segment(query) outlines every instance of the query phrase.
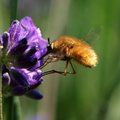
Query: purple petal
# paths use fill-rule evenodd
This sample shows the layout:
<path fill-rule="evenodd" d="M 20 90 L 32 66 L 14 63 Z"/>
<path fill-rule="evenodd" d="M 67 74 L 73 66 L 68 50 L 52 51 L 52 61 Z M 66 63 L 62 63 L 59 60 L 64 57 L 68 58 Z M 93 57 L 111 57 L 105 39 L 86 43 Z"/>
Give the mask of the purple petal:
<path fill-rule="evenodd" d="M 25 86 L 29 86 L 27 87 L 32 88 L 38 86 L 40 84 L 41 84 L 42 81 L 41 76 L 42 72 L 39 70 L 30 71 L 26 69 L 20 69 L 13 67 L 11 67 L 11 73 L 12 71 L 11 75 L 13 76 L 10 76 L 21 84 L 19 85 Z"/>
<path fill-rule="evenodd" d="M 29 46 L 28 50 L 27 48 L 26 51 L 24 53 L 25 56 L 33 56 L 31 55 L 35 54 L 36 50 L 37 52 L 37 47 L 32 45 L 33 46 Z"/>
<path fill-rule="evenodd" d="M 35 64 L 36 66 L 37 60 L 37 58 L 31 56 L 27 57 L 29 56 L 19 56 L 16 62 L 16 66 L 22 68 L 32 68 Z"/>
<path fill-rule="evenodd" d="M 7 72 L 3 74 L 2 77 L 2 83 L 5 85 L 10 85 L 11 80 L 10 76 Z"/>
<path fill-rule="evenodd" d="M 42 67 L 44 60 L 43 62 L 43 58 L 42 60 L 38 61 L 37 62 L 32 68 L 29 69 L 32 71 L 36 70 L 34 69 L 39 69 L 40 67 L 41 65 Z"/>
<path fill-rule="evenodd" d="M 22 40 L 15 43 L 13 44 L 15 45 L 12 45 L 8 52 L 10 55 L 17 55 L 18 57 L 18 55 L 23 53 L 28 47 L 26 38 L 22 38 L 24 39 L 20 39 Z"/>
<path fill-rule="evenodd" d="M 27 87 L 26 89 L 22 86 L 18 85 L 18 86 L 13 87 L 12 91 L 12 95 L 18 96 L 23 95 L 24 95 L 27 90 Z"/>
<path fill-rule="evenodd" d="M 10 26 L 8 33 L 9 31 L 10 37 L 11 45 L 15 42 L 20 40 L 24 38 L 28 33 L 28 32 L 24 27 L 23 29 L 23 25 L 22 27 L 20 23 L 18 20 L 14 20 L 11 25 L 11 28 Z"/>
<path fill-rule="evenodd" d="M 3 47 L 5 50 L 8 46 L 10 41 L 9 40 L 9 33 L 5 32 L 4 32 L 2 36 L 3 43 Z"/>
<path fill-rule="evenodd" d="M 19 69 L 14 68 L 16 67 L 11 67 L 10 72 L 11 79 L 14 81 L 19 85 L 26 87 L 29 85 L 27 79 L 27 75 L 26 75 L 20 72 L 22 71 Z"/>
<path fill-rule="evenodd" d="M 7 67 L 5 66 L 7 65 L 2 65 L 2 74 L 7 73 L 9 73 L 9 71 Z"/>
<path fill-rule="evenodd" d="M 18 20 L 14 20 L 12 23 L 10 28 L 9 29 L 10 39 L 11 43 L 17 42 L 16 41 L 16 39 L 17 41 L 20 35 L 21 28 L 20 23 Z"/>
<path fill-rule="evenodd" d="M 37 100 L 39 100 L 43 98 L 43 94 L 42 96 L 38 91 L 34 90 L 31 91 L 27 93 L 26 94 L 27 97 Z"/>
<path fill-rule="evenodd" d="M 43 51 L 42 50 L 46 48 L 48 44 L 48 41 L 42 38 L 41 33 L 39 28 L 36 28 L 36 27 L 33 22 L 31 18 L 30 17 L 26 17 L 24 18 L 20 21 L 23 27 L 24 26 L 29 32 L 27 36 L 26 36 L 28 40 L 28 44 L 30 45 L 34 44 L 37 48 L 38 46 L 38 48 L 40 51 L 38 52 L 42 52 L 41 53 L 46 51 L 47 50 Z"/>
<path fill-rule="evenodd" d="M 23 18 L 20 22 L 22 25 L 23 26 L 28 30 L 32 30 L 36 29 L 36 27 L 33 22 L 31 18 L 27 16 Z"/>

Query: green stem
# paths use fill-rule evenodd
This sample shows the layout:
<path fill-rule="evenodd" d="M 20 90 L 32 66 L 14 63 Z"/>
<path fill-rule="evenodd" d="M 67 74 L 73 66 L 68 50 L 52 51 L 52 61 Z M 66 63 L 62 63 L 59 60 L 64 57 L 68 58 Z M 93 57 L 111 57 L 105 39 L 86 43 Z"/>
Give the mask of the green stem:
<path fill-rule="evenodd" d="M 4 119 L 1 120 L 20 120 L 21 119 L 20 108 L 19 98 L 17 97 L 10 96 L 12 97 L 3 98 L 2 102 L 3 101 L 2 107 L 3 105 L 3 113 Z M 10 23 L 14 20 L 16 19 L 17 13 L 17 4 L 18 0 L 10 0 Z"/>
<path fill-rule="evenodd" d="M 0 120 L 3 120 L 3 98 L 2 95 L 3 97 L 2 92 L 2 74 L 0 73 Z M 1 65 L 0 67 L 0 71 L 1 73 Z"/>
<path fill-rule="evenodd" d="M 13 108 L 14 106 L 14 120 L 22 120 L 21 113 L 21 109 L 20 102 L 18 97 L 14 97 Z"/>
<path fill-rule="evenodd" d="M 3 102 L 2 97 L 2 86 L 0 86 L 0 120 L 3 120 L 3 105 L 2 100 Z"/>
<path fill-rule="evenodd" d="M 4 98 L 3 105 L 4 116 L 4 120 L 21 120 L 21 116 L 20 112 L 21 114 L 20 109 L 19 98 L 17 97 L 6 97 L 8 98 Z"/>
<path fill-rule="evenodd" d="M 13 97 L 6 97 L 8 98 L 3 98 L 3 110 L 4 116 L 4 120 L 14 120 L 13 117 Z"/>

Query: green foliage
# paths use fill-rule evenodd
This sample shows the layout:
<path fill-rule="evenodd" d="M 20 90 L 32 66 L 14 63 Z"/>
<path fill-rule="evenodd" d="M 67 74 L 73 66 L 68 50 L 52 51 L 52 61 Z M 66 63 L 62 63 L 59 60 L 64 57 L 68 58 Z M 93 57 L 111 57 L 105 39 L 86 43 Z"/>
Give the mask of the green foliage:
<path fill-rule="evenodd" d="M 38 108 L 39 113 L 43 113 L 48 116 L 49 120 L 53 120 L 52 117 L 56 120 L 119 120 L 120 116 L 119 112 L 120 110 L 120 93 L 119 95 L 120 87 L 120 77 L 119 73 L 120 69 L 120 57 L 119 53 L 120 45 L 120 1 L 118 0 L 67 0 L 66 1 L 60 0 L 52 0 L 51 4 L 46 0 L 45 0 L 44 4 L 41 0 L 38 5 L 38 2 L 32 2 L 31 6 L 39 5 L 38 10 L 39 12 L 39 7 L 45 11 L 45 7 L 47 6 L 46 12 L 41 14 L 37 16 L 35 16 L 33 7 L 30 12 L 29 6 L 23 9 L 18 3 L 19 12 L 18 13 L 18 17 L 23 17 L 23 15 L 30 15 L 34 18 L 37 18 L 36 21 L 41 26 L 42 24 L 42 33 L 47 35 L 45 37 L 51 37 L 55 39 L 60 35 L 65 34 L 76 37 L 81 38 L 85 38 L 91 30 L 97 28 L 102 27 L 101 32 L 98 36 L 99 39 L 92 38 L 88 41 L 95 50 L 98 55 L 99 63 L 96 68 L 91 69 L 83 67 L 77 63 L 73 62 L 77 73 L 76 75 L 69 75 L 65 77 L 60 77 L 58 81 L 58 75 L 57 78 L 53 75 L 47 78 L 43 78 L 47 80 L 41 87 L 43 91 L 44 97 L 42 101 L 39 101 L 40 104 Z M 22 97 L 23 111 L 24 115 L 30 115 L 27 113 L 29 105 L 25 104 L 30 102 Z M 37 103 L 32 102 L 35 105 L 31 105 L 31 110 L 35 115 L 33 108 L 36 109 Z M 60 65 L 63 70 L 65 65 Z M 53 69 L 54 65 L 47 68 Z M 9 15 L 6 9 L 7 16 Z M 50 15 L 48 14 L 50 9 Z M 55 68 L 59 69 L 60 67 Z M 61 11 L 64 9 L 65 11 Z M 8 18 L 4 16 L 3 16 L 3 17 Z M 23 13 L 20 12 L 23 11 Z M 61 18 L 64 17 L 64 19 Z"/>
<path fill-rule="evenodd" d="M 87 69 L 77 65 L 77 75 L 75 76 L 69 76 L 67 83 L 64 81 L 61 82 L 59 89 L 59 94 L 57 110 L 57 120 L 102 120 L 110 118 L 110 115 L 113 119 L 110 120 L 118 120 L 117 117 L 119 116 L 115 116 L 114 109 L 112 114 L 109 114 L 110 109 L 109 106 L 110 105 L 115 103 L 111 102 L 110 103 L 112 96 L 117 93 L 115 92 L 118 88 L 120 83 L 119 69 L 119 64 L 120 60 L 119 55 L 119 47 L 120 43 L 119 36 L 119 24 L 120 24 L 119 20 L 120 16 L 119 11 L 119 4 L 120 2 L 118 0 L 112 1 L 104 0 L 106 1 L 94 1 L 96 0 L 87 1 L 89 0 L 83 1 L 77 0 L 79 1 L 72 1 L 69 13 L 66 33 L 71 35 L 80 37 L 81 35 L 82 39 L 88 31 L 92 28 L 96 28 L 97 26 L 101 26 L 102 28 L 100 36 L 98 40 L 94 40 L 92 43 L 93 48 L 95 48 L 95 49 L 98 54 L 99 59 L 99 63 L 97 67 L 93 69 Z M 62 88 L 61 86 L 64 86 L 65 83 L 66 88 Z M 120 106 L 120 103 L 117 104 Z"/>

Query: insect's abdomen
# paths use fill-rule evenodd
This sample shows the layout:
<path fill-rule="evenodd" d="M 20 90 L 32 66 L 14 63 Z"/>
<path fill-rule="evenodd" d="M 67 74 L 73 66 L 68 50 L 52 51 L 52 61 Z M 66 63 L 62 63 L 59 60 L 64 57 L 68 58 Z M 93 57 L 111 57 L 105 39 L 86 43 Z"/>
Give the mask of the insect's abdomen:
<path fill-rule="evenodd" d="M 68 54 L 69 56 L 67 57 L 70 57 L 74 59 L 80 63 L 81 64 L 87 67 L 95 67 L 97 63 L 98 62 L 96 53 L 94 51 L 91 47 L 82 45 L 78 45 L 74 46 L 74 47 L 70 49 Z"/>

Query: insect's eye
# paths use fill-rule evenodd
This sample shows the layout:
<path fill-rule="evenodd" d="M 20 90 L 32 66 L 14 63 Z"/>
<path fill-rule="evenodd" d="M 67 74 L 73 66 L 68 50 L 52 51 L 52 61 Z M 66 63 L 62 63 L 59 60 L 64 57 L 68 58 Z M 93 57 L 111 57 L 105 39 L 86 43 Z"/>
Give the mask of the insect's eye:
<path fill-rule="evenodd" d="M 74 48 L 73 47 L 73 46 L 74 45 L 70 46 L 70 49 Z"/>
<path fill-rule="evenodd" d="M 73 48 L 73 45 L 69 44 L 71 45 L 68 45 L 68 48 L 71 49 Z"/>

